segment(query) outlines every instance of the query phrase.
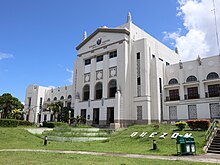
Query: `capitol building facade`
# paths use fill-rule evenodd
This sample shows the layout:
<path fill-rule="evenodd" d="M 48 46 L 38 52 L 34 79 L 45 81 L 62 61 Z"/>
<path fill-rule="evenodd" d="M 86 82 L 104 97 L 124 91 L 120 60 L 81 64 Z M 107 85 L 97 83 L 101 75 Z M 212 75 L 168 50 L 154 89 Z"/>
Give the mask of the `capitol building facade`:
<path fill-rule="evenodd" d="M 113 128 L 124 127 L 131 124 L 149 124 L 153 122 L 168 122 L 181 120 L 198 119 L 211 119 L 220 118 L 220 77 L 220 55 L 204 58 L 199 57 L 194 60 L 186 62 L 181 62 L 180 56 L 175 52 L 132 23 L 130 12 L 125 24 L 115 28 L 101 27 L 97 29 L 88 37 L 84 34 L 83 41 L 76 47 L 77 51 L 77 58 L 74 63 L 74 73 L 73 84 L 69 86 L 59 87 L 53 89 L 36 85 L 29 85 L 26 90 L 25 105 L 26 119 L 31 122 L 38 123 L 53 120 L 52 112 L 47 110 L 47 105 L 58 101 L 63 103 L 63 106 L 68 107 L 74 110 L 74 117 L 81 116 L 86 119 L 87 124 L 97 126 L 109 126 Z"/>

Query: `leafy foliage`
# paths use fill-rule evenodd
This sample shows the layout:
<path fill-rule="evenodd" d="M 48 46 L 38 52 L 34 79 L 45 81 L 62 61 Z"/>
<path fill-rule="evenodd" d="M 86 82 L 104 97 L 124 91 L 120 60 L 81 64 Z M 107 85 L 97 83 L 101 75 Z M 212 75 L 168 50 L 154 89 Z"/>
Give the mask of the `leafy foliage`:
<path fill-rule="evenodd" d="M 60 121 L 63 122 L 68 122 L 69 118 L 69 110 L 71 112 L 70 115 L 70 119 L 72 122 L 74 114 L 74 110 L 68 107 L 63 107 L 62 112 L 61 110 Z"/>
<path fill-rule="evenodd" d="M 184 128 L 185 130 L 185 128 L 187 124 L 186 122 L 178 122 L 174 125 L 176 125 L 181 132 Z"/>
<path fill-rule="evenodd" d="M 22 120 L 10 119 L 0 119 L 0 127 L 10 127 L 25 126 L 30 126 L 33 124 L 27 121 Z"/>
<path fill-rule="evenodd" d="M 15 109 L 23 109 L 23 105 L 22 104 L 17 98 L 12 96 L 12 95 L 8 93 L 4 93 L 1 97 L 0 95 L 0 110 L 2 110 L 2 118 L 10 118 L 14 117 L 12 115 L 12 111 Z"/>
<path fill-rule="evenodd" d="M 63 103 L 59 101 L 59 102 L 52 103 L 48 105 L 48 107 L 52 112 L 53 110 L 53 113 L 55 117 L 55 121 L 60 121 L 60 116 L 63 109 Z"/>
<path fill-rule="evenodd" d="M 210 125 L 210 121 L 208 120 L 188 120 L 187 123 L 189 127 L 193 130 L 200 130 L 198 129 L 203 130 L 207 130 L 208 129 Z"/>
<path fill-rule="evenodd" d="M 66 123 L 58 122 L 45 122 L 47 121 L 43 122 L 43 127 L 51 128 L 58 127 L 64 127 L 68 125 Z"/>
<path fill-rule="evenodd" d="M 17 119 L 18 119 L 18 120 L 23 118 L 23 114 L 22 116 L 23 112 L 21 109 L 15 109 L 13 110 L 12 111 L 12 118 Z"/>

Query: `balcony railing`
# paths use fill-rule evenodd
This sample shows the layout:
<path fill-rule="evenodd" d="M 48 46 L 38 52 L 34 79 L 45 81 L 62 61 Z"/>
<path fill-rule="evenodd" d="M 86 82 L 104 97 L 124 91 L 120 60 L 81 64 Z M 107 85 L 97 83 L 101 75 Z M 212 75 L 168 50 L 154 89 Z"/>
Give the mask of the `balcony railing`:
<path fill-rule="evenodd" d="M 205 96 L 206 98 L 213 97 L 219 97 L 220 96 L 220 92 L 216 91 L 218 92 L 205 92 Z"/>
<path fill-rule="evenodd" d="M 200 98 L 200 95 L 198 94 L 191 94 L 189 95 L 184 95 L 184 99 L 186 100 L 191 99 L 196 99 Z"/>
<path fill-rule="evenodd" d="M 173 101 L 180 100 L 180 96 L 176 95 L 177 96 L 168 96 L 166 97 L 166 101 Z"/>

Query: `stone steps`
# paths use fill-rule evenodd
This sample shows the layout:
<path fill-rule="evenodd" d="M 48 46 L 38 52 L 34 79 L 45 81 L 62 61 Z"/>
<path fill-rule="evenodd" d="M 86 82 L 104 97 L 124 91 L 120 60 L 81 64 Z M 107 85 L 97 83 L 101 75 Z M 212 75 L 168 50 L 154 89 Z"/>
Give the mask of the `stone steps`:
<path fill-rule="evenodd" d="M 107 140 L 110 135 L 108 130 L 101 129 L 97 128 L 56 128 L 52 131 L 47 132 L 43 132 L 42 137 L 47 136 L 48 138 L 48 140 L 54 141 L 71 142 L 82 142 L 86 141 L 103 140 Z"/>
<path fill-rule="evenodd" d="M 208 149 L 207 153 L 209 153 L 220 154 L 220 130 L 218 130 L 215 137 L 214 137 L 210 146 Z"/>

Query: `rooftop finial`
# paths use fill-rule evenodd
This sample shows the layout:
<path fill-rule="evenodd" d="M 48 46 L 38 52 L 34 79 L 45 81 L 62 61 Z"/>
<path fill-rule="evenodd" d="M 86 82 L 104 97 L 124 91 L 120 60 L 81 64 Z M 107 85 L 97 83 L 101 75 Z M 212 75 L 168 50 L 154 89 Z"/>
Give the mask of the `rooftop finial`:
<path fill-rule="evenodd" d="M 87 37 L 87 35 L 86 30 L 83 35 L 83 39 L 84 41 Z"/>
<path fill-rule="evenodd" d="M 132 19 L 131 14 L 132 13 L 128 12 L 127 19 L 127 23 L 132 22 Z"/>

